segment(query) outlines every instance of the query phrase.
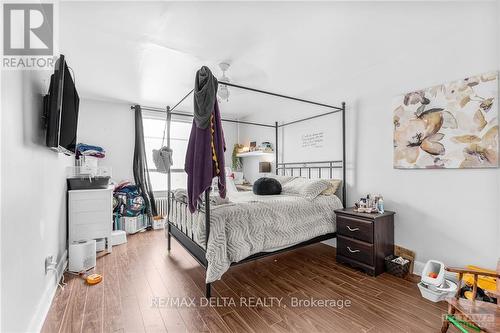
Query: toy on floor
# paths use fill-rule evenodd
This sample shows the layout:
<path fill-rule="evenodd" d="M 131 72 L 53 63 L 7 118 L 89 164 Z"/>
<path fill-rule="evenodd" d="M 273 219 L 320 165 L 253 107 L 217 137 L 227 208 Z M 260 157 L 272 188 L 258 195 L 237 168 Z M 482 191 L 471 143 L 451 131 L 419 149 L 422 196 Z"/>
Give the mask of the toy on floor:
<path fill-rule="evenodd" d="M 86 275 L 85 279 L 88 285 L 94 285 L 100 283 L 102 280 L 102 276 L 98 274 L 91 274 L 87 276 Z"/>
<path fill-rule="evenodd" d="M 424 267 L 422 274 L 421 281 L 418 286 L 422 296 L 427 299 L 433 302 L 438 302 L 453 296 L 456 292 L 458 286 L 452 281 L 445 279 L 445 267 L 443 263 L 435 260 L 429 260 Z"/>

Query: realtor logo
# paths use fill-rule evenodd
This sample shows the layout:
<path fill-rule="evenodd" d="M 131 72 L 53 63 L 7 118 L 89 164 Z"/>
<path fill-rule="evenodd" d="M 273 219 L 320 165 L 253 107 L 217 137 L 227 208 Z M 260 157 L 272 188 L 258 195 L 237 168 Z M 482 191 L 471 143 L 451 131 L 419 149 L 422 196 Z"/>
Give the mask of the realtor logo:
<path fill-rule="evenodd" d="M 30 55 L 43 56 L 53 55 L 54 41 L 54 37 L 53 4 L 47 3 L 23 4 L 19 3 L 11 4 L 4 4 L 3 13 L 3 20 L 4 24 L 3 29 L 3 42 L 4 56 L 26 56 Z"/>

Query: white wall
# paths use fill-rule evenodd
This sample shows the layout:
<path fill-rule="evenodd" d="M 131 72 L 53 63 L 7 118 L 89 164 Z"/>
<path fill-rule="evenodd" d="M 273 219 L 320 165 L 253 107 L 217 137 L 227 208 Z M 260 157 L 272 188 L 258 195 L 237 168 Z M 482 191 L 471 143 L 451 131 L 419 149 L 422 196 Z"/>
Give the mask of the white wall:
<path fill-rule="evenodd" d="M 103 147 L 106 151 L 106 157 L 100 160 L 100 165 L 105 166 L 110 166 L 112 169 L 112 178 L 117 181 L 127 180 L 134 181 L 133 170 L 132 171 L 135 136 L 135 128 L 134 111 L 130 109 L 130 104 L 106 102 L 88 99 L 82 99 L 80 102 L 79 125 L 78 130 L 78 141 Z"/>
<path fill-rule="evenodd" d="M 441 260 L 450 265 L 475 264 L 492 268 L 496 266 L 499 240 L 499 169 L 467 170 L 397 170 L 392 167 L 393 151 L 392 98 L 402 93 L 493 70 L 499 70 L 498 11 L 494 2 L 474 2 L 457 4 L 452 2 L 432 3 L 401 3 L 393 2 L 370 4 L 365 2 L 352 4 L 351 10 L 360 24 L 356 31 L 351 31 L 351 53 L 363 52 L 372 61 L 371 66 L 357 67 L 346 54 L 344 67 L 352 69 L 352 73 L 341 77 L 331 73 L 331 83 L 314 88 L 314 82 L 308 82 L 320 100 L 339 104 L 344 99 L 347 103 L 348 204 L 352 205 L 355 199 L 372 192 L 384 194 L 386 209 L 396 211 L 395 242 L 416 252 L 418 261 L 424 262 L 431 258 Z M 307 160 L 307 156 L 294 156 L 295 147 L 288 147 L 284 142 L 285 160 L 291 161 L 297 157 Z M 290 120 L 290 108 L 273 111 L 273 117 L 285 121 Z M 269 118 L 269 113 L 253 115 L 252 120 L 263 121 Z M 331 123 L 331 132 L 341 129 Z M 315 54 L 303 62 L 314 62 Z M 300 126 L 291 135 L 300 135 Z"/>
<path fill-rule="evenodd" d="M 56 288 L 54 273 L 45 274 L 45 256 L 56 255 L 62 269 L 65 260 L 66 238 L 66 191 L 65 168 L 72 165 L 73 158 L 50 151 L 45 145 L 44 132 L 41 127 L 42 94 L 46 92 L 45 80 L 50 77 L 50 72 L 6 71 L 2 73 L 2 93 L 1 152 L 2 157 L 1 174 L 2 181 L 1 192 L 2 203 L 1 222 L 1 291 L 2 295 L 1 302 L 2 332 L 17 332 L 36 331 L 40 329 Z"/>

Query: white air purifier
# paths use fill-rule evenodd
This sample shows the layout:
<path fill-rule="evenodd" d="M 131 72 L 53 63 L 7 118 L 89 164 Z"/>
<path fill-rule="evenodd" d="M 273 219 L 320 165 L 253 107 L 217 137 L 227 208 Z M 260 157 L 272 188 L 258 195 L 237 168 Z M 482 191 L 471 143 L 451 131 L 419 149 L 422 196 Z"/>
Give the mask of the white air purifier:
<path fill-rule="evenodd" d="M 96 240 L 89 240 L 87 241 L 83 241 L 75 242 L 69 245 L 69 265 L 68 270 L 72 272 L 79 272 L 86 271 L 96 266 Z"/>

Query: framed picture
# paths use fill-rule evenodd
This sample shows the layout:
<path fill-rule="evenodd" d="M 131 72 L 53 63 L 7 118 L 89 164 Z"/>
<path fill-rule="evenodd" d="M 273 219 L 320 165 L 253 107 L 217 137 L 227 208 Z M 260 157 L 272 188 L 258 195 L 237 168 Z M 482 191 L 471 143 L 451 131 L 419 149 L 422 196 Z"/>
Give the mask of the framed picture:
<path fill-rule="evenodd" d="M 248 150 L 252 151 L 255 151 L 257 146 L 256 141 L 252 141 L 251 143 L 250 141 L 250 149 Z"/>
<path fill-rule="evenodd" d="M 498 167 L 498 72 L 491 72 L 412 92 L 399 96 L 395 99 L 393 113 L 394 137 L 394 168 L 487 168 Z"/>

